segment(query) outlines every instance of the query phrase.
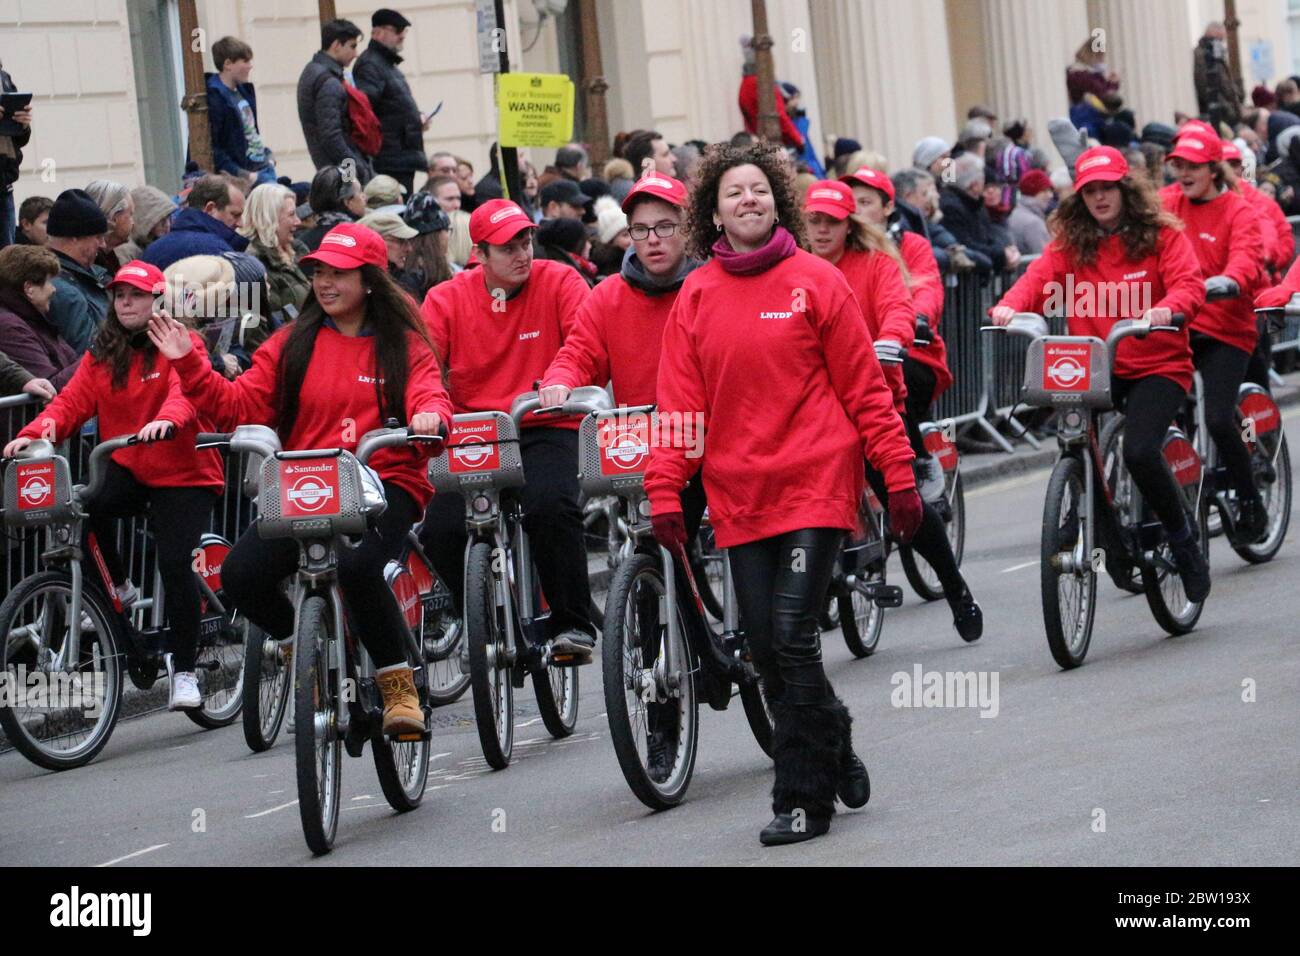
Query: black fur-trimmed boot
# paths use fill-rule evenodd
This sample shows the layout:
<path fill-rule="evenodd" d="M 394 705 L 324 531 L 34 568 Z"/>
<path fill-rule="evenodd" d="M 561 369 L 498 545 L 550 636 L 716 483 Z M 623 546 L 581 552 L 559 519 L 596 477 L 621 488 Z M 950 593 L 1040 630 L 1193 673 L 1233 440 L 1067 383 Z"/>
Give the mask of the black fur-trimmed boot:
<path fill-rule="evenodd" d="M 774 819 L 760 832 L 760 842 L 767 846 L 802 842 L 827 833 L 833 813 L 843 747 L 843 704 L 833 697 L 822 703 L 798 706 L 775 702 L 772 706 L 774 722 L 773 751 L 775 774 L 773 789 Z"/>
<path fill-rule="evenodd" d="M 835 703 L 840 713 L 842 741 L 837 788 L 837 795 L 842 803 L 848 808 L 857 809 L 866 805 L 870 797 L 870 783 L 867 769 L 862 761 L 853 750 L 851 729 L 852 717 L 843 702 L 836 698 Z"/>

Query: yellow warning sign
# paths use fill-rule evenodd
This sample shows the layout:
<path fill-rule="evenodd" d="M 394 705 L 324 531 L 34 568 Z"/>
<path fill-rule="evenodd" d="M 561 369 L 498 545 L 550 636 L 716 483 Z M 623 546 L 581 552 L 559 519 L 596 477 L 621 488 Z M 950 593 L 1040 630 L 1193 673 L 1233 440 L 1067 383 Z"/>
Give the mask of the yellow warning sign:
<path fill-rule="evenodd" d="M 573 134 L 574 102 L 574 83 L 564 74 L 508 73 L 498 75 L 497 101 L 499 122 L 499 142 L 504 147 L 558 147 L 570 142 Z"/>

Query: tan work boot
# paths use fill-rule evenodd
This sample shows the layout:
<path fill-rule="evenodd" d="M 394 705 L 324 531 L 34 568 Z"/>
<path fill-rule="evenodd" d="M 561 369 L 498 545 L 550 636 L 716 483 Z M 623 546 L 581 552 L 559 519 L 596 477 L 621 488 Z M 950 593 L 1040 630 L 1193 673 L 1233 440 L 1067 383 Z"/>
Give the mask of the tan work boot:
<path fill-rule="evenodd" d="M 420 708 L 412 671 L 409 666 L 402 666 L 376 673 L 376 679 L 384 700 L 383 731 L 384 735 L 407 734 L 422 734 L 425 728 L 424 716 Z"/>

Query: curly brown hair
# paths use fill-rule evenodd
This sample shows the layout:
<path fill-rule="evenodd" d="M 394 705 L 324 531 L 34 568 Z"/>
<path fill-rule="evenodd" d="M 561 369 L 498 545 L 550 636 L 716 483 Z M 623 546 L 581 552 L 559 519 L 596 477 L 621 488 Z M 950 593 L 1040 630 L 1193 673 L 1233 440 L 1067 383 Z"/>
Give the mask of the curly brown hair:
<path fill-rule="evenodd" d="M 761 170 L 771 186 L 777 221 L 793 235 L 799 247 L 806 250 L 807 244 L 804 224 L 794 184 L 794 169 L 779 144 L 759 142 L 748 146 L 739 147 L 717 143 L 706 151 L 698 172 L 698 180 L 688 200 L 686 231 L 688 254 L 702 260 L 713 257 L 712 246 L 720 234 L 712 219 L 717 207 L 717 197 L 721 178 L 728 171 L 738 166 L 753 165 Z"/>
<path fill-rule="evenodd" d="M 1155 186 L 1143 175 L 1130 173 L 1117 182 L 1123 201 L 1118 232 L 1124 244 L 1126 255 L 1131 259 L 1142 259 L 1155 252 L 1162 228 L 1182 229 L 1182 222 L 1163 207 Z M 1054 237 L 1079 264 L 1090 265 L 1095 263 L 1099 244 L 1106 235 L 1088 210 L 1081 192 L 1076 192 L 1065 198 L 1047 222 Z"/>

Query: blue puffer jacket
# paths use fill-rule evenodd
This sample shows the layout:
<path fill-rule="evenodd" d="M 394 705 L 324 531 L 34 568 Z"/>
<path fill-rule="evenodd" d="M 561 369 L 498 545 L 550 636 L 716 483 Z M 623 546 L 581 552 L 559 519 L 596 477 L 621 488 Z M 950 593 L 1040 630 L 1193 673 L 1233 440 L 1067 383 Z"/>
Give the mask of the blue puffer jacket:
<path fill-rule="evenodd" d="M 250 240 L 239 235 L 220 221 L 197 209 L 187 207 L 180 210 L 173 218 L 171 231 L 150 243 L 141 258 L 162 270 L 181 259 L 196 255 L 219 255 L 229 251 L 244 252 Z"/>
<path fill-rule="evenodd" d="M 237 103 L 241 95 L 249 104 L 253 113 L 254 124 L 257 125 L 257 107 L 254 86 L 250 83 L 240 84 L 234 92 L 222 83 L 217 73 L 205 73 L 206 89 L 213 161 L 218 170 L 240 177 L 245 171 L 261 168 L 250 163 L 248 156 L 248 145 Z"/>

